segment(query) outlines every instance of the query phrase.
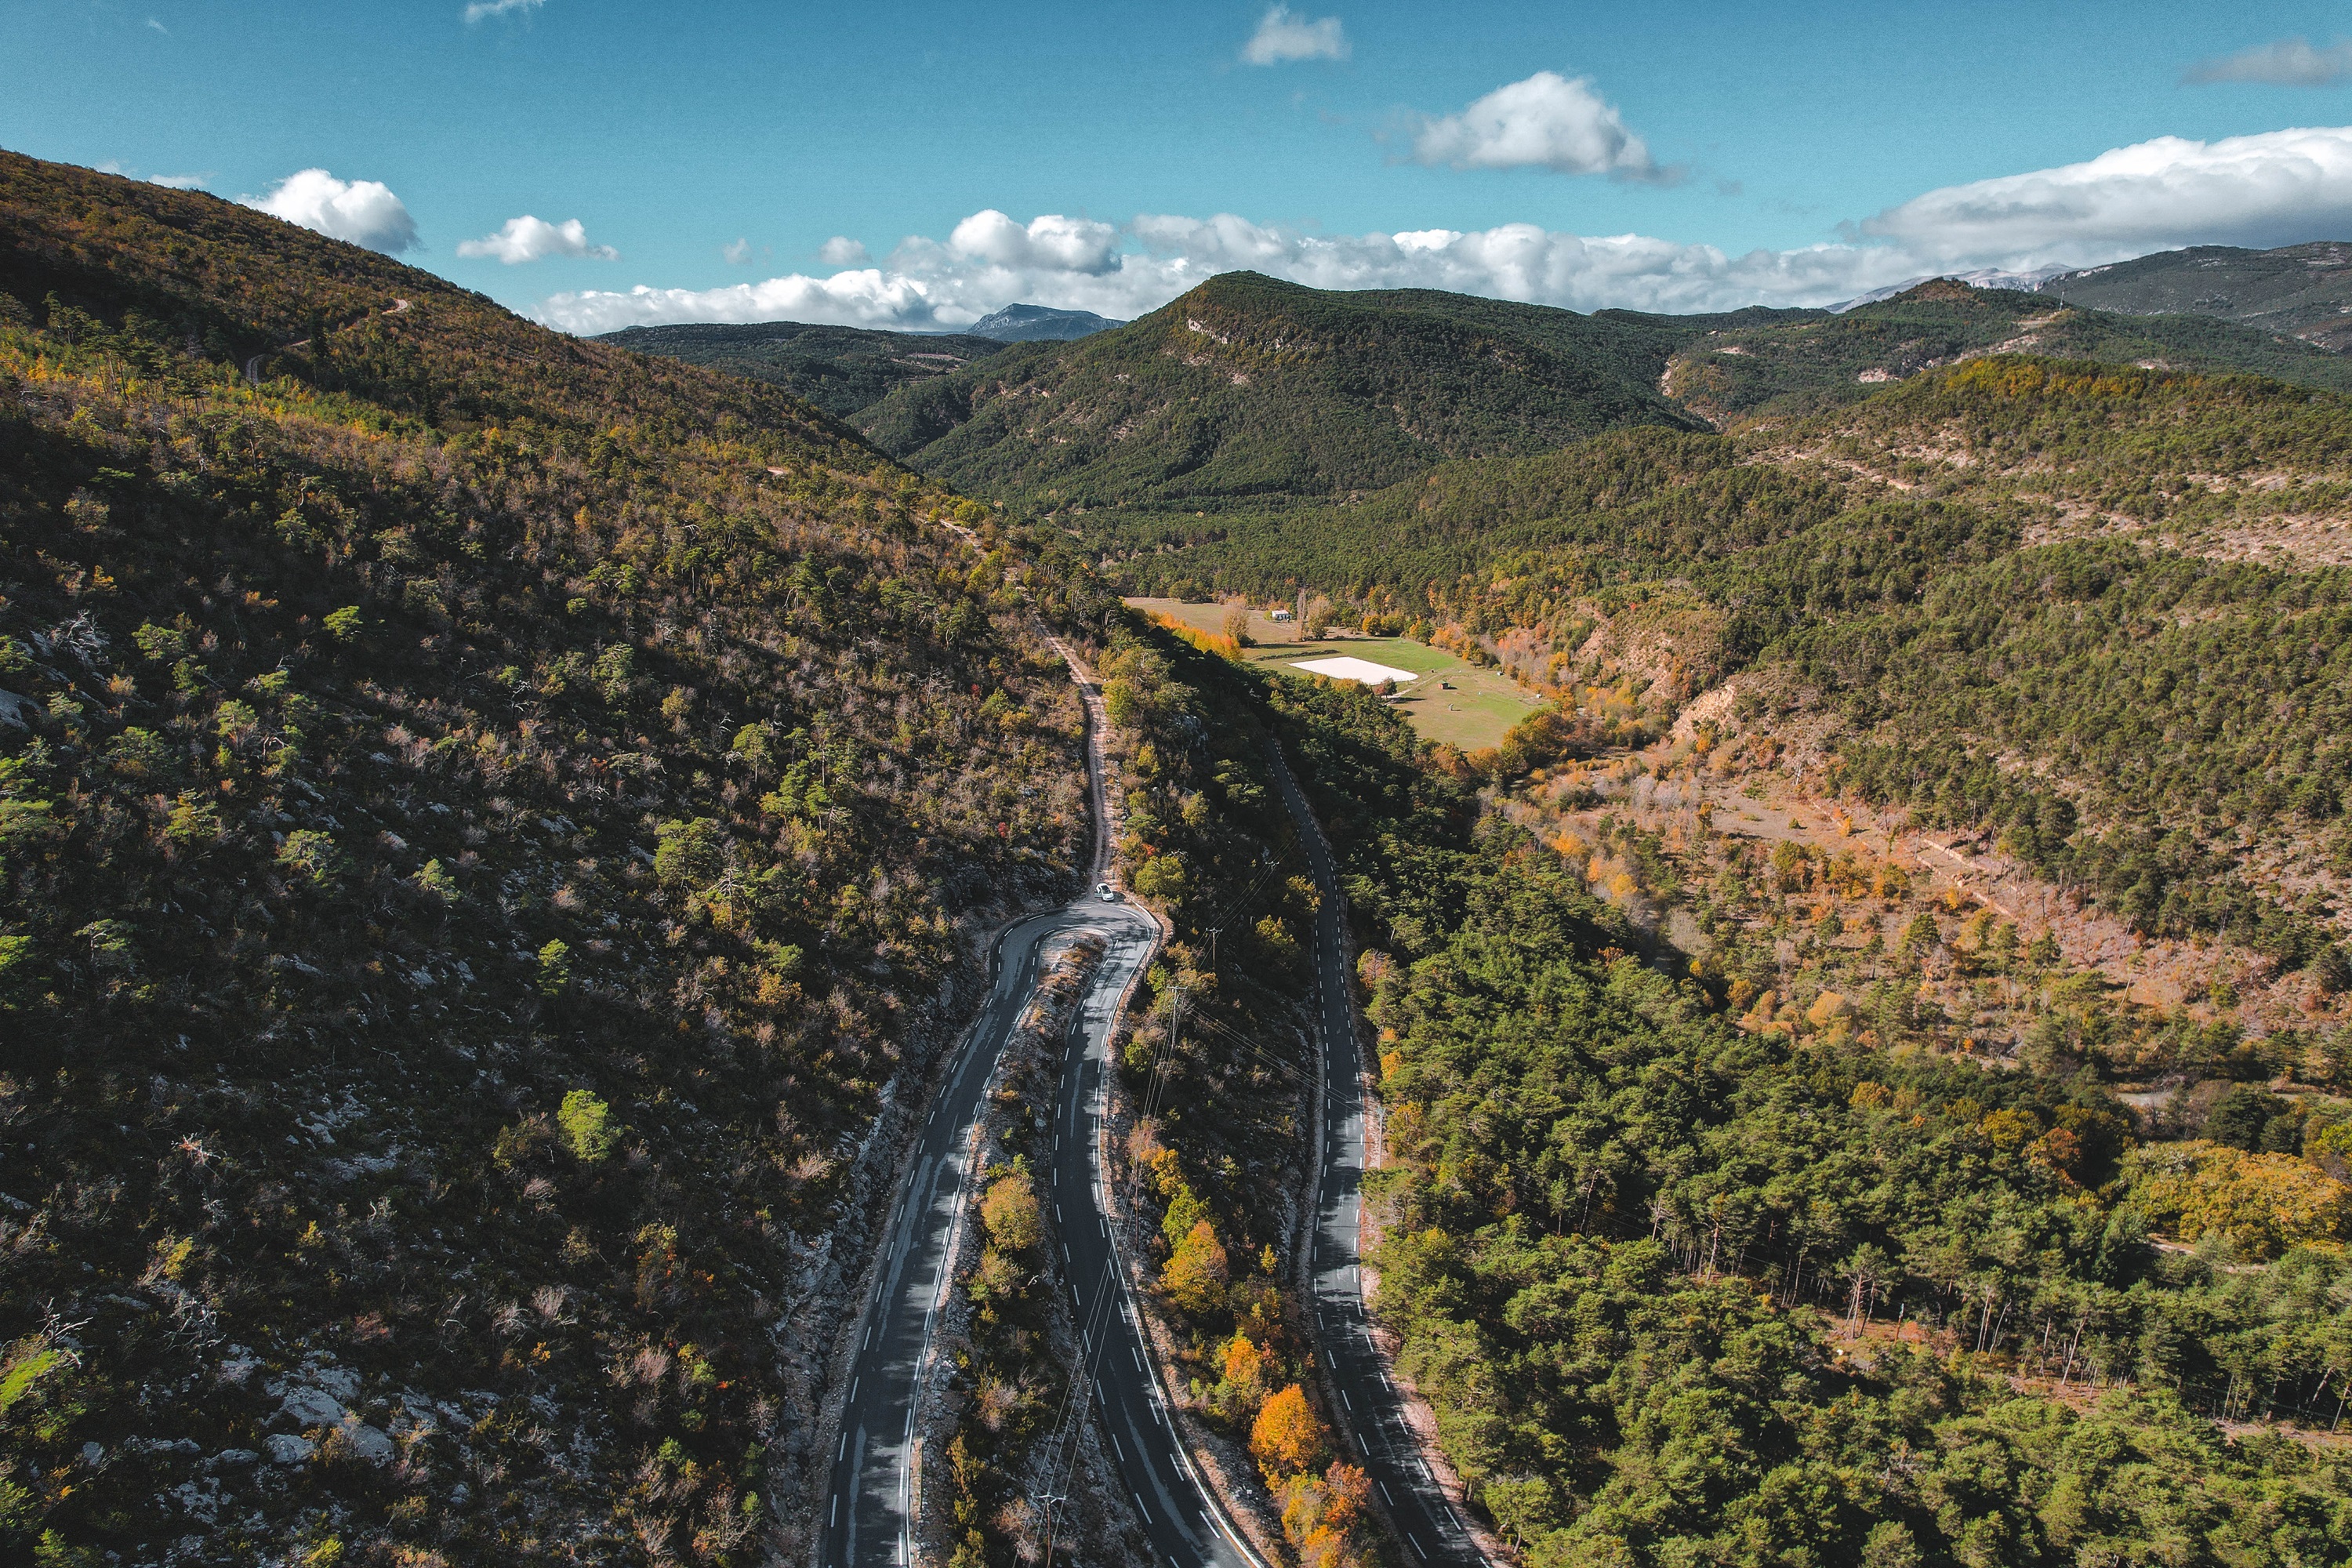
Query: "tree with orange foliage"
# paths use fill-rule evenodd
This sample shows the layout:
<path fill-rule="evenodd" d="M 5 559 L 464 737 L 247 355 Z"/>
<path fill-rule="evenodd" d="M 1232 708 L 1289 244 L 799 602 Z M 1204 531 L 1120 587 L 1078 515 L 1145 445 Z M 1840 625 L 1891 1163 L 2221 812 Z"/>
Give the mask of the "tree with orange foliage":
<path fill-rule="evenodd" d="M 1225 1286 L 1230 1277 L 1228 1257 L 1206 1219 L 1196 1222 L 1181 1242 L 1178 1244 L 1161 1272 L 1161 1286 L 1171 1302 L 1188 1315 L 1202 1316 L 1223 1305 Z"/>
<path fill-rule="evenodd" d="M 1362 1469 L 1336 1460 L 1321 1478 L 1306 1473 L 1294 1478 L 1282 1487 L 1282 1522 L 1286 1537 L 1297 1550 L 1301 1568 L 1351 1568 L 1366 1560 L 1355 1535 L 1355 1526 L 1367 1516 L 1370 1483 Z"/>
<path fill-rule="evenodd" d="M 1261 1407 L 1251 1431 L 1250 1448 L 1270 1485 L 1279 1485 L 1286 1478 L 1311 1474 L 1321 1467 L 1326 1458 L 1326 1436 L 1323 1426 L 1307 1403 L 1302 1388 L 1294 1383 L 1271 1395 Z"/>

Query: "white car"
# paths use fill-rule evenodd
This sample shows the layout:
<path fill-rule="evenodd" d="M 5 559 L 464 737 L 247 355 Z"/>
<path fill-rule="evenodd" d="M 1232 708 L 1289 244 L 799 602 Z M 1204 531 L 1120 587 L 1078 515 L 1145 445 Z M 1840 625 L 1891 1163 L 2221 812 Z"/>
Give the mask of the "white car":
<path fill-rule="evenodd" d="M 1097 882 L 1096 891 L 1101 900 L 1107 902 L 1117 901 L 1118 895 L 1109 882 Z"/>

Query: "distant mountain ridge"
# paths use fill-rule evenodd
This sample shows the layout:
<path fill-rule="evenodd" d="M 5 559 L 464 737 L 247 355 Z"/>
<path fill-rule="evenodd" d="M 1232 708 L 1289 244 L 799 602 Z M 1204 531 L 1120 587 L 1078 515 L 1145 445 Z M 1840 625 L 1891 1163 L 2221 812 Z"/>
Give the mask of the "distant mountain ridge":
<path fill-rule="evenodd" d="M 2020 353 L 2211 374 L 2251 373 L 2304 387 L 2352 393 L 2352 360 L 2282 333 L 2203 315 L 2130 315 L 2086 308 L 2045 294 L 1990 288 L 1939 278 L 1885 300 L 1797 321 L 1696 335 L 1675 357 L 1662 385 L 1674 399 L 1719 426 L 1757 416 L 1802 416 L 1862 399 L 1924 371 L 1990 353 Z"/>
<path fill-rule="evenodd" d="M 1074 341 L 1129 324 L 1125 321 L 1108 319 L 1091 312 L 1017 303 L 1005 306 L 964 329 L 967 335 L 1008 342 L 1046 341 Z"/>
<path fill-rule="evenodd" d="M 1072 343 L 1024 343 L 946 375 L 898 386 L 852 422 L 882 449 L 974 493 L 1055 507 L 1201 510 L 1267 506 L 1383 487 L 1448 458 L 1533 453 L 1608 428 L 1642 423 L 1692 428 L 1697 422 L 1662 395 L 1657 383 L 1676 347 L 1719 326 L 1763 324 L 1802 313 L 1753 311 L 1688 319 L 1570 310 L 1426 290 L 1323 291 L 1244 271 L 1219 275 L 1137 322 Z"/>
<path fill-rule="evenodd" d="M 1917 275 L 1899 283 L 1870 290 L 1852 299 L 1825 307 L 1831 314 L 1842 314 L 1860 307 L 1891 299 L 1941 278 L 1981 289 L 2032 290 L 2043 282 L 2066 273 L 2063 268 L 2053 267 L 2020 271 L 1988 268 L 1956 273 Z"/>
<path fill-rule="evenodd" d="M 783 321 L 749 324 L 709 323 L 633 327 L 600 336 L 597 341 L 777 385 L 803 397 L 837 417 L 845 418 L 876 401 L 901 383 L 934 377 L 1003 350 L 1002 340 L 968 333 L 915 333 Z"/>
<path fill-rule="evenodd" d="M 2210 316 L 2297 338 L 2338 353 L 2352 353 L 2352 241 L 2318 241 L 2263 251 L 2213 245 L 2159 253 L 2106 266 L 2061 273 L 2036 285 L 2039 292 L 2059 295 L 2069 303 L 2136 315 L 2172 313 Z"/>

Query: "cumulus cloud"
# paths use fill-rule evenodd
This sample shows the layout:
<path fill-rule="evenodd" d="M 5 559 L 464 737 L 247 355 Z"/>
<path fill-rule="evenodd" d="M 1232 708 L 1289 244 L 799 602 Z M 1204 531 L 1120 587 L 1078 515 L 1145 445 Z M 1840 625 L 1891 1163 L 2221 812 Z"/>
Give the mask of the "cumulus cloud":
<path fill-rule="evenodd" d="M 1654 162 L 1643 140 L 1625 126 L 1620 112 L 1595 91 L 1589 78 L 1568 79 L 1548 70 L 1493 90 L 1457 113 L 1423 121 L 1414 137 L 1414 158 L 1421 163 L 1465 169 L 1545 168 L 1569 174 L 1600 174 L 1649 182 L 1668 176 Z"/>
<path fill-rule="evenodd" d="M 238 203 L 327 236 L 389 254 L 399 254 L 419 244 L 415 222 L 403 203 L 384 184 L 373 181 L 345 182 L 323 168 L 299 170 L 263 196 L 240 195 Z"/>
<path fill-rule="evenodd" d="M 863 266 L 871 259 L 864 243 L 844 236 L 835 236 L 827 239 L 818 251 L 819 259 L 828 266 L 842 268 Z"/>
<path fill-rule="evenodd" d="M 581 220 L 573 218 L 556 226 L 529 214 L 510 218 L 494 234 L 460 242 L 456 250 L 461 258 L 495 259 L 510 266 L 557 257 L 617 260 L 618 253 L 609 247 L 589 244 Z"/>
<path fill-rule="evenodd" d="M 721 258 L 731 266 L 740 266 L 747 263 L 752 258 L 753 248 L 747 237 L 740 237 L 720 247 Z"/>
<path fill-rule="evenodd" d="M 2246 83 L 2315 87 L 2332 85 L 2352 74 L 2352 40 L 2341 39 L 2325 47 L 2315 47 L 2305 38 L 2297 37 L 2244 50 L 2237 54 L 2199 62 L 2184 71 L 2182 80 L 2190 84 Z"/>
<path fill-rule="evenodd" d="M 1013 270 L 1053 270 L 1097 275 L 1112 270 L 1118 264 L 1118 232 L 1114 226 L 1099 221 L 1053 215 L 1041 216 L 1024 226 L 1000 211 L 986 208 L 956 225 L 947 247 L 960 258 Z"/>
<path fill-rule="evenodd" d="M 2352 127 L 2284 130 L 2205 142 L 2168 136 L 2114 150 L 2083 163 L 1935 190 L 1882 212 L 1858 226 L 1859 236 L 1895 242 L 1930 260 L 1981 260 L 2009 265 L 2112 260 L 2170 247 L 2219 243 L 2264 247 L 2325 237 L 2352 227 Z"/>
<path fill-rule="evenodd" d="M 464 8 L 464 20 L 469 24 L 477 24 L 487 18 L 532 11 L 543 4 L 545 0 L 474 0 Z"/>
<path fill-rule="evenodd" d="M 578 333 L 602 332 L 637 323 L 787 321 L 918 330 L 959 328 L 1009 302 L 1035 302 L 1127 320 L 1150 311 L 1216 273 L 1246 268 L 1324 289 L 1422 287 L 1591 310 L 1612 305 L 1671 311 L 1710 310 L 1753 302 L 1824 303 L 1913 275 L 1919 268 L 1908 257 L 1886 248 L 1841 246 L 1733 257 L 1717 248 L 1635 236 L 1580 237 L 1519 223 L 1471 232 L 1438 229 L 1345 236 L 1317 235 L 1234 216 L 1140 216 L 1121 230 L 1064 217 L 1021 226 L 992 210 L 959 225 L 947 244 L 919 237 L 905 241 L 886 265 L 702 290 L 653 288 L 555 294 L 539 307 L 541 321 Z M 1055 236 L 1084 226 L 1080 239 L 1057 247 L 1031 237 L 1042 226 Z"/>
<path fill-rule="evenodd" d="M 631 325 L 681 322 L 791 321 L 858 326 L 921 326 L 934 324 L 935 312 L 923 282 L 908 276 L 867 268 L 816 279 L 800 274 L 706 290 L 635 287 L 626 292 L 593 291 L 555 295 L 542 303 L 539 314 L 549 323 L 579 333 L 603 332 Z"/>
<path fill-rule="evenodd" d="M 1286 5 L 1276 5 L 1268 10 L 1241 52 L 1244 62 L 1257 66 L 1270 66 L 1284 62 L 1320 58 L 1347 59 L 1351 49 L 1339 17 L 1331 16 L 1312 20 L 1291 13 Z"/>
<path fill-rule="evenodd" d="M 190 190 L 202 188 L 212 176 L 208 174 L 166 174 L 138 176 L 135 169 L 116 160 L 107 160 L 94 166 L 98 173 L 142 179 L 143 183 L 176 190 Z"/>
<path fill-rule="evenodd" d="M 1471 232 L 1439 227 L 1334 237 L 1234 216 L 1140 216 L 1121 226 L 1049 214 L 1023 224 L 992 208 L 971 216 L 943 241 L 909 237 L 881 265 L 708 290 L 640 289 L 559 294 L 542 302 L 541 319 L 575 332 L 603 331 L 641 322 L 790 320 L 908 329 L 960 328 L 1010 302 L 1032 302 L 1129 319 L 1149 312 L 1213 274 L 1244 268 L 1322 289 L 1428 288 L 1590 310 L 1611 306 L 1675 312 L 1837 302 L 1926 275 L 2095 264 L 2198 242 L 2277 246 L 2352 228 L 2352 128 L 2283 132 L 2208 143 L 2168 138 L 2116 150 L 2087 163 L 1929 192 L 1852 226 L 1841 243 L 1742 253 L 1638 235 L 1580 236 L 1519 222 Z"/>

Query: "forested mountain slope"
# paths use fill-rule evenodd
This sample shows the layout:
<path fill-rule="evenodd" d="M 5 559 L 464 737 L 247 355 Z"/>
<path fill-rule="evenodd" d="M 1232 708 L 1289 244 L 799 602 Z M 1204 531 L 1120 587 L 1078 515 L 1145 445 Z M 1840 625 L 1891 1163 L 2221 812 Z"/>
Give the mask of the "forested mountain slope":
<path fill-rule="evenodd" d="M 1988 353 L 2008 353 L 2207 372 L 2248 372 L 2307 387 L 2352 392 L 2352 361 L 2264 324 L 2241 324 L 2210 314 L 2128 315 L 2084 308 L 2080 298 L 1981 289 L 1939 279 L 1852 311 L 1796 321 L 1711 331 L 1675 355 L 1663 384 L 1669 394 L 1718 426 L 1753 416 L 1801 416 L 1855 401 L 1925 370 Z"/>
<path fill-rule="evenodd" d="M 900 384 L 943 375 L 1002 351 L 1005 341 L 963 334 L 921 334 L 782 321 L 758 324 L 692 324 L 630 328 L 602 335 L 602 340 L 634 352 L 674 359 L 782 387 L 844 419 L 872 404 Z"/>
<path fill-rule="evenodd" d="M 1711 317 L 1573 311 L 1423 290 L 1331 292 L 1238 272 L 1218 276 L 1143 321 L 1070 344 L 1024 344 L 940 375 L 910 375 L 851 417 L 881 448 L 964 490 L 1030 510 L 1156 526 L 1196 513 L 1246 531 L 1302 504 L 1358 498 L 1454 460 L 1532 456 L 1611 428 L 1726 426 L 1750 416 L 1797 417 L 1859 401 L 1924 371 L 1990 353 L 2022 353 L 2211 372 L 2251 371 L 2315 389 L 2352 390 L 2352 361 L 2278 334 L 2199 316 L 2131 317 L 2064 308 L 2043 297 L 1937 281 L 1847 313 L 1756 309 Z M 706 335 L 740 329 L 665 329 Z"/>
<path fill-rule="evenodd" d="M 1126 582 L 1139 589 L 1193 583 L 1284 597 L 1303 582 L 1430 636 L 1449 626 L 1562 700 L 1561 735 L 1534 749 L 1592 747 L 1627 724 L 1671 726 L 1687 704 L 1725 681 L 1821 731 L 1853 786 L 1951 826 L 2006 832 L 2024 861 L 2151 932 L 2232 934 L 2295 969 L 2345 934 L 2352 891 L 2352 756 L 2341 742 L 2352 706 L 2352 643 L 2343 624 L 2352 406 L 2340 397 L 2263 383 L 1998 356 L 1925 374 L 1842 414 L 1730 437 L 1624 431 L 1538 458 L 1450 465 L 1363 501 L 1222 528 L 1189 519 L 1100 533 Z"/>
<path fill-rule="evenodd" d="M 883 448 L 963 490 L 1045 508 L 1127 508 L 1183 511 L 1269 505 L 1380 488 L 1449 458 L 1537 452 L 1605 428 L 1643 423 L 1686 428 L 1696 423 L 1656 391 L 1668 353 L 1723 320 L 1599 316 L 1427 291 L 1323 292 L 1244 272 L 1218 276 L 1140 321 L 1070 344 L 1023 346 L 950 375 L 898 388 L 855 420 Z"/>
<path fill-rule="evenodd" d="M 1076 705 L 1033 626 L 1019 560 L 971 546 L 929 520 L 957 504 L 780 391 L 546 331 L 429 276 L 215 199 L 0 154 L 0 1556 L 154 1562 L 173 1540 L 205 1560 L 465 1562 L 557 1556 L 751 1562 L 800 1489 L 827 1347 L 878 1212 L 877 1114 L 947 1026 L 972 922 L 1005 901 L 1059 886 L 1084 831 Z"/>
<path fill-rule="evenodd" d="M 2291 335 L 2339 353 L 2352 346 L 2352 246 L 2340 241 L 2322 241 L 2263 250 L 2221 246 L 2194 247 L 2064 274 L 2042 284 L 2037 291 L 2057 296 L 2070 303 L 2131 314 L 2194 314 L 2221 318 L 2268 331 Z"/>
<path fill-rule="evenodd" d="M 1990 1068 L 1864 1032 L 1851 1016 L 1789 1031 L 1735 1019 L 1713 966 L 1682 968 L 1571 856 L 1490 814 L 1472 841 L 1384 804 L 1428 787 L 1427 756 L 1392 710 L 1362 693 L 1333 701 L 1299 740 L 1353 883 L 1371 1023 L 1379 1030 L 1386 1163 L 1368 1181 L 1380 1309 L 1471 1493 L 1529 1563 L 2050 1564 L 2148 1561 L 2279 1565 L 2344 1563 L 2352 1532 L 2352 1468 L 2324 1436 L 2352 1365 L 2341 1183 L 2347 1106 L 2305 1100 L 2268 1140 L 2212 1117 L 2203 1141 L 2136 1145 L 2134 1116 L 2086 1074 Z M 1680 862 L 1688 845 L 1644 836 L 1647 853 Z M 2300 1440 L 2263 1429 L 2273 1417 L 2305 1424 Z M 2279 1103 L 2248 1088 L 2231 1106 Z"/>

